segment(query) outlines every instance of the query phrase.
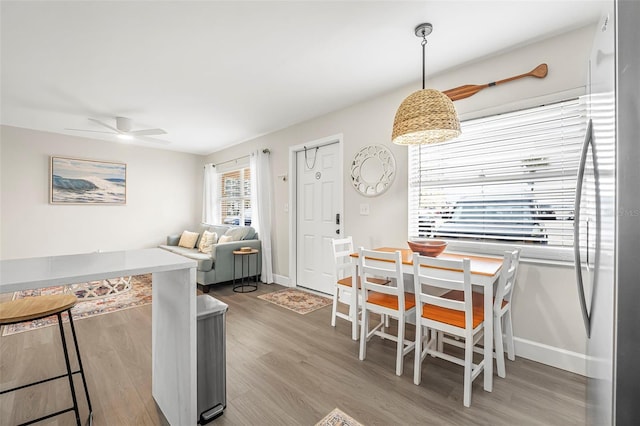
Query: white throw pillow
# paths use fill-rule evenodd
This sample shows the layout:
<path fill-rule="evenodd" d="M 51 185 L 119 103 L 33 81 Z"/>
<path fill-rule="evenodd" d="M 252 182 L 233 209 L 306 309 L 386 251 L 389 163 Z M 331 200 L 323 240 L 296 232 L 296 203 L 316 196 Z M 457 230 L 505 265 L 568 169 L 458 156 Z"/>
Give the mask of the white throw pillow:
<path fill-rule="evenodd" d="M 216 242 L 217 238 L 217 233 L 205 230 L 200 240 L 198 248 L 199 252 L 205 253 L 211 255 L 213 246 Z"/>
<path fill-rule="evenodd" d="M 192 249 L 195 247 L 199 234 L 200 233 L 188 231 L 185 230 L 182 234 L 178 244 L 178 246 L 190 249 Z"/>
<path fill-rule="evenodd" d="M 226 243 L 231 242 L 233 242 L 233 238 L 232 237 L 227 235 L 223 235 L 222 237 L 221 235 L 218 241 L 218 244 Z"/>

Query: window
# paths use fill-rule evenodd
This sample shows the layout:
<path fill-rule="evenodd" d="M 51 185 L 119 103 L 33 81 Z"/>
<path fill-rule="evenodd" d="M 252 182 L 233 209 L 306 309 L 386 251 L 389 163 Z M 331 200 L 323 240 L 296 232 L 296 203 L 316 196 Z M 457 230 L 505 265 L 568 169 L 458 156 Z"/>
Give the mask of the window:
<path fill-rule="evenodd" d="M 462 122 L 462 135 L 457 139 L 442 143 L 409 147 L 409 236 L 445 238 L 452 244 L 471 247 L 475 241 L 495 243 L 498 251 L 500 243 L 517 244 L 529 249 L 528 256 L 557 259 L 573 245 L 573 214 L 577 173 L 582 145 L 587 125 L 585 104 L 580 98 L 549 105 Z"/>
<path fill-rule="evenodd" d="M 222 223 L 236 225 L 251 225 L 251 217 L 252 213 L 251 204 L 251 179 L 249 166 L 244 168 L 223 172 L 218 174 L 220 191 L 219 204 L 220 214 Z"/>

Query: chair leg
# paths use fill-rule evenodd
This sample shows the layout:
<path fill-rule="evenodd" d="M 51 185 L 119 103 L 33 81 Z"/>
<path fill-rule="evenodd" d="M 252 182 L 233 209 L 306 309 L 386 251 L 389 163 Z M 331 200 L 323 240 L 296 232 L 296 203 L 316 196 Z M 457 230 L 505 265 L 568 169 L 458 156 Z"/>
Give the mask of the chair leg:
<path fill-rule="evenodd" d="M 494 317 L 494 346 L 498 376 L 505 379 L 506 375 L 504 357 L 504 351 L 502 329 L 502 317 Z"/>
<path fill-rule="evenodd" d="M 436 333 L 437 349 L 438 352 L 443 352 L 444 350 L 444 333 L 441 331 L 434 331 L 431 333 L 435 332 Z"/>
<path fill-rule="evenodd" d="M 331 326 L 334 327 L 336 326 L 337 307 L 339 295 L 339 288 L 336 284 L 334 287 L 334 291 L 332 307 Z"/>
<path fill-rule="evenodd" d="M 70 310 L 69 312 L 69 320 L 73 338 L 79 369 L 83 383 L 85 391 L 89 413 L 90 418 L 92 418 L 92 407 L 89 394 L 84 368 L 82 362 L 74 324 Z"/>
<path fill-rule="evenodd" d="M 401 312 L 398 319 L 397 343 L 396 366 L 396 375 L 401 376 L 403 372 L 404 346 L 405 324 L 404 316 Z"/>
<path fill-rule="evenodd" d="M 358 326 L 359 322 L 358 313 L 358 292 L 352 288 L 350 298 L 351 296 L 350 310 L 349 315 L 351 319 L 352 323 L 352 340 L 357 341 L 358 339 Z"/>
<path fill-rule="evenodd" d="M 508 355 L 508 360 L 515 361 L 515 351 L 514 342 L 512 321 L 511 310 L 509 309 L 505 314 L 504 318 L 505 318 L 506 343 L 507 347 Z"/>
<path fill-rule="evenodd" d="M 362 312 L 362 322 L 361 327 L 360 342 L 359 359 L 363 361 L 366 357 L 366 347 L 367 337 L 369 326 L 369 314 L 366 308 L 363 303 Z"/>
<path fill-rule="evenodd" d="M 80 426 L 81 424 L 76 394 L 73 379 L 73 375 L 69 359 L 66 340 L 62 320 L 61 313 L 56 313 L 57 317 L 62 344 L 66 367 L 67 371 L 67 375 L 70 387 L 72 398 L 73 405 L 73 409 L 75 416 L 77 426 Z M 71 315 L 69 311 L 69 316 Z"/>
<path fill-rule="evenodd" d="M 464 384 L 463 405 L 466 407 L 470 407 L 471 401 L 472 379 L 473 355 L 473 336 L 469 334 L 465 340 L 465 351 L 464 374 Z"/>
<path fill-rule="evenodd" d="M 414 385 L 420 385 L 421 381 L 422 352 L 422 336 L 423 328 L 418 318 L 416 322 L 414 357 Z"/>

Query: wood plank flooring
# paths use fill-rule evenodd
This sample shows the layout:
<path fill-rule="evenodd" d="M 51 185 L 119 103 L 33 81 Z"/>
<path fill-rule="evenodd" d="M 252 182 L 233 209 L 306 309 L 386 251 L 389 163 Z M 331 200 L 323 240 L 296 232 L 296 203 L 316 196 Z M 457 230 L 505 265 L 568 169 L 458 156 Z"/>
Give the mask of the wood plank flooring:
<path fill-rule="evenodd" d="M 259 294 L 279 290 L 281 286 L 260 284 L 259 291 L 244 294 L 233 293 L 230 285 L 214 287 L 209 294 L 229 304 L 227 316 L 227 407 L 223 415 L 209 424 L 218 425 L 313 425 L 337 407 L 365 425 L 584 425 L 586 378 L 520 358 L 513 362 L 507 361 L 507 377 L 502 379 L 495 376 L 493 393 L 482 390 L 482 376 L 474 381 L 471 409 L 462 406 L 462 367 L 429 357 L 424 362 L 422 385 L 413 385 L 413 354 L 406 356 L 403 377 L 395 376 L 395 343 L 375 338 L 369 343 L 366 361 L 358 361 L 358 343 L 351 340 L 351 324 L 339 319 L 335 329 L 330 326 L 330 305 L 307 315 L 300 315 L 257 298 Z M 75 321 L 93 403 L 95 425 L 163 425 L 167 424 L 151 395 L 151 305 Z M 65 370 L 56 326 L 0 338 L 0 388 L 5 389 Z M 66 382 L 61 380 L 0 397 L 0 425 L 12 425 L 71 404 Z M 41 423 L 55 426 L 74 424 L 72 413 Z M 87 413 L 85 399 L 81 396 L 82 415 Z M 78 376 L 76 386 L 82 385 Z"/>

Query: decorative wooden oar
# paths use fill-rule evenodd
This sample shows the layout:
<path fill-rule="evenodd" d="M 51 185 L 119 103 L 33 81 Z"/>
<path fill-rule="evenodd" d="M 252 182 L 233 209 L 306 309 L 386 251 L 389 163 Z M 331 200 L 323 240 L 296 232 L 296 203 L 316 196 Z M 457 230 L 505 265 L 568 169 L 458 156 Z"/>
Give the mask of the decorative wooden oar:
<path fill-rule="evenodd" d="M 542 78 L 546 77 L 548 70 L 547 64 L 543 63 L 538 66 L 530 72 L 482 85 L 465 85 L 442 92 L 449 97 L 453 101 L 454 101 L 470 97 L 485 88 L 512 81 L 518 79 L 531 76 L 538 78 Z"/>

